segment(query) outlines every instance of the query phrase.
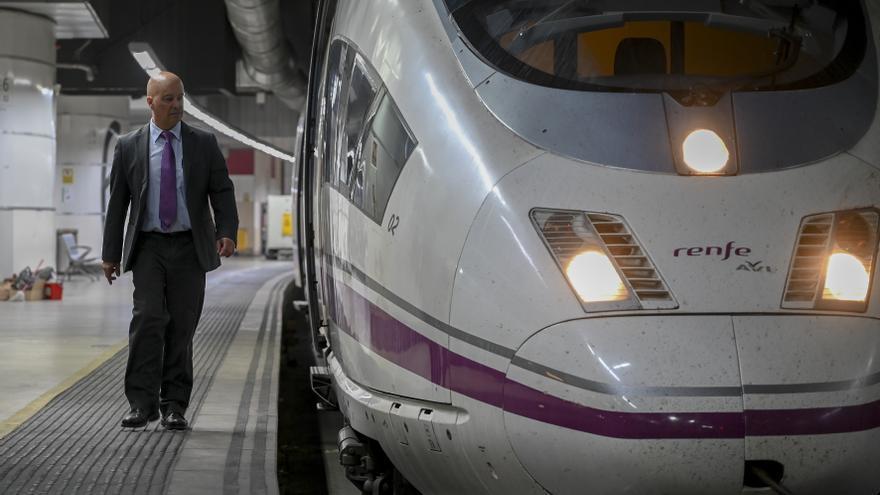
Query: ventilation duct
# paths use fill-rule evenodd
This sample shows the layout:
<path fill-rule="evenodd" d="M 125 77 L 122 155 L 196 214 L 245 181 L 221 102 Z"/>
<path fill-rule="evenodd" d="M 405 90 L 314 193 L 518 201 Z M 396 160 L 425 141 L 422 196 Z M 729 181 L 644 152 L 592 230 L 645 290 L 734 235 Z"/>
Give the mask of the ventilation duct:
<path fill-rule="evenodd" d="M 272 92 L 290 108 L 299 111 L 303 104 L 305 82 L 295 69 L 294 61 L 282 31 L 279 0 L 225 0 L 229 20 L 235 35 L 243 51 L 245 72 L 261 87 Z"/>

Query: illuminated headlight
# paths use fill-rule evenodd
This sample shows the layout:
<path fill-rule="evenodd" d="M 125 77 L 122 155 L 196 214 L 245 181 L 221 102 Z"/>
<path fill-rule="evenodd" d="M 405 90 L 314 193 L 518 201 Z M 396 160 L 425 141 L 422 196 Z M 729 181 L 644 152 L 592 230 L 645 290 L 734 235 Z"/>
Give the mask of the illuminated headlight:
<path fill-rule="evenodd" d="M 582 301 L 587 303 L 594 302 L 621 301 L 629 298 L 629 293 L 616 269 L 608 256 L 602 252 L 594 250 L 586 250 L 574 256 L 567 266 L 565 273 L 572 286 Z"/>
<path fill-rule="evenodd" d="M 692 132 L 685 138 L 682 146 L 683 160 L 688 167 L 698 174 L 717 174 L 725 168 L 730 158 L 730 154 L 725 143 L 718 134 L 710 130 L 700 129 Z"/>
<path fill-rule="evenodd" d="M 878 242 L 878 226 L 880 215 L 876 210 L 857 210 L 820 214 L 805 218 L 801 226 L 798 243 L 789 273 L 783 304 L 783 308 L 802 308 L 853 311 L 866 311 Z"/>
<path fill-rule="evenodd" d="M 613 310 L 675 308 L 677 305 L 653 264 L 621 217 L 609 214 L 564 210 L 534 209 L 531 213 L 532 221 L 560 269 L 586 311 L 609 311 Z"/>
<path fill-rule="evenodd" d="M 823 295 L 824 300 L 865 301 L 867 297 L 869 286 L 869 273 L 862 260 L 850 254 L 838 251 L 830 256 L 827 265 Z"/>

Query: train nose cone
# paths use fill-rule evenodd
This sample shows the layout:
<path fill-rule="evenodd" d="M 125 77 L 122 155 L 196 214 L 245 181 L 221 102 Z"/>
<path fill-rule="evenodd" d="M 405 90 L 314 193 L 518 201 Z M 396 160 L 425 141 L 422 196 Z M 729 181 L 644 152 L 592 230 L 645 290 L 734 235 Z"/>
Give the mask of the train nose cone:
<path fill-rule="evenodd" d="M 650 315 L 574 320 L 547 327 L 525 342 L 517 351 L 507 371 L 503 402 L 505 429 L 518 460 L 534 479 L 552 493 L 582 493 L 585 486 L 598 493 L 686 493 L 742 494 L 746 461 L 772 461 L 784 467 L 783 484 L 797 494 L 878 493 L 880 480 L 873 465 L 880 456 L 880 335 L 875 318 L 785 315 L 744 316 Z"/>
<path fill-rule="evenodd" d="M 551 493 L 581 493 L 587 486 L 596 493 L 718 493 L 740 493 L 743 487 L 744 431 L 740 373 L 731 318 L 724 316 L 689 316 L 667 317 L 640 317 L 583 319 L 554 325 L 536 334 L 518 350 L 508 370 L 503 402 L 505 427 L 515 453 L 528 472 Z"/>
<path fill-rule="evenodd" d="M 880 479 L 876 467 L 880 454 L 880 343 L 880 326 L 875 318 L 820 315 L 814 316 L 789 315 L 781 316 L 733 316 L 733 321 L 742 371 L 746 422 L 746 454 L 749 459 L 769 459 L 781 463 L 785 469 L 785 486 L 793 492 L 800 494 L 855 493 L 877 494 L 880 490 Z"/>

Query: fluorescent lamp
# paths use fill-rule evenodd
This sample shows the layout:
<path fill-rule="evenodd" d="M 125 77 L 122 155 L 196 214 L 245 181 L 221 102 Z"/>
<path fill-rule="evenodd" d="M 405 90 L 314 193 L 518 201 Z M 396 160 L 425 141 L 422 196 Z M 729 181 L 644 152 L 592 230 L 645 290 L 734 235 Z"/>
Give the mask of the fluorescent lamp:
<path fill-rule="evenodd" d="M 138 63 L 142 69 L 147 70 L 154 68 L 156 68 L 156 64 L 148 51 L 132 51 L 132 55 Z"/>
<path fill-rule="evenodd" d="M 272 156 L 292 163 L 295 162 L 295 156 L 266 142 L 262 141 L 243 132 L 215 117 L 190 99 L 184 96 L 184 111 L 188 114 L 204 123 L 216 131 L 229 137 L 245 145 Z M 141 68 L 151 77 L 158 75 L 164 69 L 148 43 L 129 43 L 129 50 Z"/>

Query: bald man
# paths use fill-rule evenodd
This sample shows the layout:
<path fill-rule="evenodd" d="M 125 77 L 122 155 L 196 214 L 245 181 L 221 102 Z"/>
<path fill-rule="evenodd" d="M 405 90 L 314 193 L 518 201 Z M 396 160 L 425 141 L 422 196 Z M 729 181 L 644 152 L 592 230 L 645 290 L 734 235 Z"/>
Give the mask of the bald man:
<path fill-rule="evenodd" d="M 162 427 L 175 430 L 187 428 L 186 412 L 193 384 L 192 339 L 204 305 L 205 273 L 220 267 L 220 256 L 229 257 L 234 252 L 238 221 L 233 186 L 215 136 L 182 123 L 184 88 L 182 80 L 173 73 L 163 72 L 150 78 L 147 85 L 147 101 L 153 115 L 150 123 L 117 139 L 110 179 L 110 194 L 105 223 L 102 260 L 104 273 L 111 286 L 121 270 L 133 272 L 133 315 L 129 329 L 129 352 L 125 378 L 125 394 L 131 409 L 120 422 L 123 428 L 141 428 L 162 416 Z M 128 220 L 123 243 L 123 229 L 127 212 Z"/>

